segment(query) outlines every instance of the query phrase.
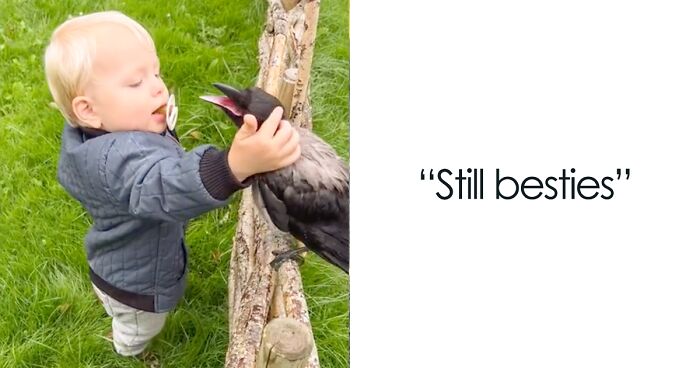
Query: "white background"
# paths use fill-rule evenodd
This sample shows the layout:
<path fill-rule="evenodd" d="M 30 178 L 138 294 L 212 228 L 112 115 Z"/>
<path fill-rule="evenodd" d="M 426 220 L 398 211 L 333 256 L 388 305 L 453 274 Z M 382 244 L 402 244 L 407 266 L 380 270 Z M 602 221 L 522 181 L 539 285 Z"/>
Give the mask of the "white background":
<path fill-rule="evenodd" d="M 463 1 L 351 1 L 351 363 L 353 367 L 700 367 L 700 201 L 698 197 L 700 149 L 700 10 L 694 2 L 664 1 Z M 495 200 L 495 169 L 521 180 L 528 176 L 560 176 L 562 169 L 576 168 L 576 176 L 613 177 L 617 168 L 631 168 L 630 180 L 613 181 L 614 199 Z M 434 192 L 447 192 L 439 182 L 420 181 L 420 169 L 485 168 L 485 200 L 439 200 Z"/>

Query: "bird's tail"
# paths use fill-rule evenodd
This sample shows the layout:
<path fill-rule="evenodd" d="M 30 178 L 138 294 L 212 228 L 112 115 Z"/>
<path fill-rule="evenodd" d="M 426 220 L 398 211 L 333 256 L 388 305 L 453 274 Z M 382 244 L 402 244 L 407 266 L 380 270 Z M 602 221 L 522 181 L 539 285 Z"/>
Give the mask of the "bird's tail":
<path fill-rule="evenodd" d="M 318 255 L 327 261 L 333 264 L 347 273 L 349 273 L 349 229 L 347 223 L 335 222 L 328 224 L 312 224 L 314 225 L 301 224 L 294 221 L 290 221 L 290 227 L 293 233 L 302 234 L 304 245 Z"/>

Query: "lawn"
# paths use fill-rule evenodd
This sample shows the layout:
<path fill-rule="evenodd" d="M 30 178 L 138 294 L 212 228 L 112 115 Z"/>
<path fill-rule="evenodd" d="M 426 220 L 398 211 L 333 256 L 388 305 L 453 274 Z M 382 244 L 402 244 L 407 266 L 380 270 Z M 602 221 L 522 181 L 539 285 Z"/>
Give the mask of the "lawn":
<path fill-rule="evenodd" d="M 211 84 L 220 81 L 236 86 L 254 85 L 258 72 L 257 42 L 263 27 L 267 2 L 261 0 L 203 1 L 33 1 L 7 0 L 0 2 L 0 198 L 0 367 L 142 367 L 147 365 L 134 358 L 118 358 L 105 338 L 112 325 L 91 291 L 82 240 L 92 220 L 80 205 L 66 194 L 55 178 L 63 120 L 53 107 L 43 71 L 43 52 L 53 29 L 71 15 L 109 9 L 120 10 L 143 24 L 151 32 L 158 49 L 165 81 L 178 98 L 180 109 L 178 132 L 186 150 L 205 143 L 226 147 L 236 131 L 218 109 L 198 99 L 199 95 L 217 93 Z M 186 239 L 191 251 L 188 290 L 151 348 L 162 367 L 222 367 L 228 342 L 227 299 L 228 267 L 240 196 L 238 192 L 231 205 L 191 221 Z M 348 0 L 323 1 L 315 48 L 311 90 L 314 130 L 348 160 L 349 39 Z M 349 280 L 344 274 L 311 254 L 301 269 L 319 356 L 323 367 L 347 367 L 349 363 Z"/>

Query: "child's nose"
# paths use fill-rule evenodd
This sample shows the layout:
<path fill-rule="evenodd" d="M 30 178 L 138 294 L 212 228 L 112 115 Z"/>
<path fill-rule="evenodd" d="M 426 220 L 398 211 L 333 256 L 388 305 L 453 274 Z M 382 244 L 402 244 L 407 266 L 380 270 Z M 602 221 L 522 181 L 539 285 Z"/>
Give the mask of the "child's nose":
<path fill-rule="evenodd" d="M 156 97 L 162 94 L 166 91 L 166 87 L 164 83 L 161 78 L 156 77 L 155 79 L 155 83 L 153 83 L 152 95 Z"/>

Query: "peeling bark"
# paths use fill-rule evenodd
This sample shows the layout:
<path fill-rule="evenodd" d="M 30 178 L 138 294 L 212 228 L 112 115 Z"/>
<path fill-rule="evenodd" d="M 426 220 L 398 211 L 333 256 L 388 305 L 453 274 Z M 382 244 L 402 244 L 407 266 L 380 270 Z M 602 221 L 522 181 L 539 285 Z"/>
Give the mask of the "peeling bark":
<path fill-rule="evenodd" d="M 304 333 L 284 335 L 288 338 L 304 336 L 307 331 L 311 344 L 305 363 L 293 367 L 319 367 L 317 352 L 313 339 L 308 310 L 302 287 L 301 276 L 296 262 L 284 262 L 276 272 L 270 266 L 274 251 L 285 250 L 297 245 L 292 237 L 267 224 L 254 206 L 250 189 L 245 189 L 242 197 L 230 266 L 229 285 L 229 344 L 225 364 L 227 368 L 252 368 L 256 366 L 256 358 L 264 355 L 266 360 L 276 360 L 274 351 L 262 352 L 263 332 L 268 321 L 289 318 L 296 321 Z M 308 0 L 289 8 L 291 3 L 287 2 L 288 13 L 281 0 L 268 0 L 269 4 L 266 26 L 258 43 L 260 70 L 256 85 L 278 97 L 284 88 L 283 73 L 292 67 L 298 70 L 296 82 L 291 93 L 291 108 L 288 114 L 291 123 L 311 129 L 311 111 L 308 93 L 310 73 L 319 7 L 319 0 Z"/>

